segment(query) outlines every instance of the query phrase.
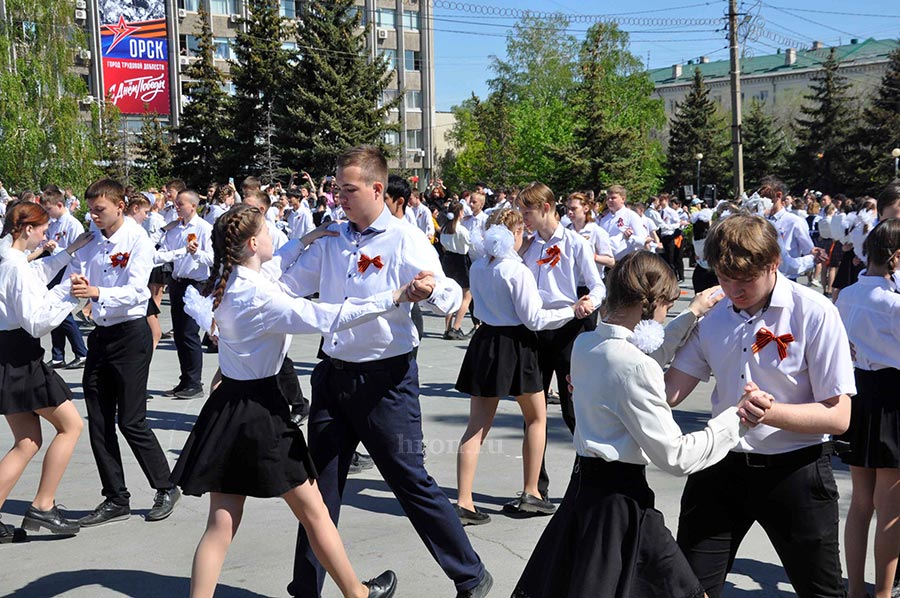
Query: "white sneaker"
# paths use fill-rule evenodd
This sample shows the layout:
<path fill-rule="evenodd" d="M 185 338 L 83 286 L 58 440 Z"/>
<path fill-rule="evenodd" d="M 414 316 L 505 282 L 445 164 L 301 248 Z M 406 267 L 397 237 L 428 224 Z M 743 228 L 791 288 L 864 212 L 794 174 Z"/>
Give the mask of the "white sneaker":
<path fill-rule="evenodd" d="M 822 289 L 823 287 L 822 283 L 817 279 L 813 279 L 810 281 L 810 285 L 817 288 Z"/>

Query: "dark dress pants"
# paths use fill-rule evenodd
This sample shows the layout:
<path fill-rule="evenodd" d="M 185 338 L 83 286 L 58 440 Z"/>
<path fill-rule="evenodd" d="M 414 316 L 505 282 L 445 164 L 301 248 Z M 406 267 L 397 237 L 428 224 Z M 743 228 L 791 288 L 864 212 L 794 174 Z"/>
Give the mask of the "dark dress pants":
<path fill-rule="evenodd" d="M 203 354 L 199 326 L 184 310 L 184 297 L 188 286 L 194 286 L 198 291 L 202 289 L 203 283 L 186 279 L 177 279 L 173 278 L 169 286 L 169 290 L 173 328 L 173 339 L 176 347 L 180 368 L 180 381 L 179 385 L 183 388 L 197 388 L 201 386 Z"/>

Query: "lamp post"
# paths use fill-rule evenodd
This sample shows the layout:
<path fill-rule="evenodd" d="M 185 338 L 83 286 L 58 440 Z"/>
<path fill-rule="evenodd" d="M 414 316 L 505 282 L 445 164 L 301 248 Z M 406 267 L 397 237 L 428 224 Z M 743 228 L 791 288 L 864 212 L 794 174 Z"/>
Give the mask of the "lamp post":
<path fill-rule="evenodd" d="M 700 197 L 701 190 L 700 189 L 700 181 L 701 165 L 703 157 L 702 153 L 699 152 L 695 154 L 695 158 L 697 161 L 697 178 L 696 193 L 697 197 Z"/>
<path fill-rule="evenodd" d="M 900 148 L 895 148 L 891 151 L 891 155 L 894 159 L 894 178 L 897 179 L 898 177 L 898 169 L 900 169 Z"/>

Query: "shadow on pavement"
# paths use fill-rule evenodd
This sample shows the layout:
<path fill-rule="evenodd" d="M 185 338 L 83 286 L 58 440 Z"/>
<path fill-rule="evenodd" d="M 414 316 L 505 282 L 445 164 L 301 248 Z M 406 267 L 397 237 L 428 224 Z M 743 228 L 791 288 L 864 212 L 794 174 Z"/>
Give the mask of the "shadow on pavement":
<path fill-rule="evenodd" d="M 761 589 L 748 590 L 736 588 L 731 582 L 726 581 L 723 594 L 729 596 L 753 596 L 757 598 L 785 598 L 795 596 L 794 592 L 779 590 L 778 584 L 790 584 L 783 567 L 777 564 L 761 562 L 756 560 L 744 558 L 736 558 L 731 573 L 747 576 L 757 583 Z"/>

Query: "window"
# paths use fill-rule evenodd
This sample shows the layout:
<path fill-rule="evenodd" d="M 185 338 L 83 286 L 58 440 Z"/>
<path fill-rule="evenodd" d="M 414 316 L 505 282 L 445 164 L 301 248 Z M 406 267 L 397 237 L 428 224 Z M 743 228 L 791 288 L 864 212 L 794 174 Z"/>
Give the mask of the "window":
<path fill-rule="evenodd" d="M 178 0 L 178 8 L 193 12 L 198 12 L 199 8 L 199 4 L 200 0 Z"/>
<path fill-rule="evenodd" d="M 389 66 L 392 70 L 397 70 L 397 53 L 396 49 L 382 49 L 381 54 L 388 60 Z"/>
<path fill-rule="evenodd" d="M 297 15 L 296 6 L 294 0 L 281 0 L 280 3 L 279 16 L 286 18 L 295 18 Z"/>
<path fill-rule="evenodd" d="M 421 54 L 419 51 L 409 50 L 405 50 L 405 71 L 421 71 Z"/>
<path fill-rule="evenodd" d="M 395 100 L 398 96 L 399 92 L 395 89 L 385 89 L 382 93 L 382 99 L 381 106 L 387 105 Z M 393 111 L 398 111 L 400 107 L 395 106 L 390 109 Z"/>
<path fill-rule="evenodd" d="M 227 60 L 232 59 L 231 38 L 217 37 L 213 39 L 214 49 L 214 59 Z"/>
<path fill-rule="evenodd" d="M 287 41 L 283 41 L 281 45 L 282 49 L 287 50 L 293 52 L 297 50 L 297 43 L 295 42 Z"/>
<path fill-rule="evenodd" d="M 367 17 L 368 11 L 363 7 L 355 5 L 347 9 L 347 21 L 352 22 L 355 18 L 358 13 L 361 15 L 360 18 L 359 26 L 364 27 L 367 25 Z"/>
<path fill-rule="evenodd" d="M 405 104 L 407 110 L 420 111 L 422 110 L 422 92 L 415 90 L 410 90 L 405 93 Z"/>
<path fill-rule="evenodd" d="M 419 30 L 419 11 L 404 11 L 403 16 L 402 23 L 405 30 L 415 31 Z"/>
<path fill-rule="evenodd" d="M 753 96 L 753 97 L 761 102 L 766 102 L 768 98 L 768 94 L 769 95 L 767 90 L 762 90 L 764 91 L 761 91 L 757 94 Z"/>
<path fill-rule="evenodd" d="M 388 131 L 384 133 L 384 140 L 387 145 L 396 146 L 400 146 L 400 136 L 399 132 L 395 131 Z"/>
<path fill-rule="evenodd" d="M 190 35 L 181 35 L 179 38 L 179 42 L 180 52 L 182 56 L 195 57 L 199 57 L 199 43 L 197 37 Z"/>
<path fill-rule="evenodd" d="M 407 149 L 422 149 L 422 130 L 406 130 L 406 145 Z"/>
<path fill-rule="evenodd" d="M 380 8 L 376 12 L 376 27 L 384 29 L 396 29 L 396 10 Z"/>
<path fill-rule="evenodd" d="M 210 0 L 210 10 L 212 14 L 226 15 L 237 14 L 240 12 L 238 5 L 239 0 Z"/>

